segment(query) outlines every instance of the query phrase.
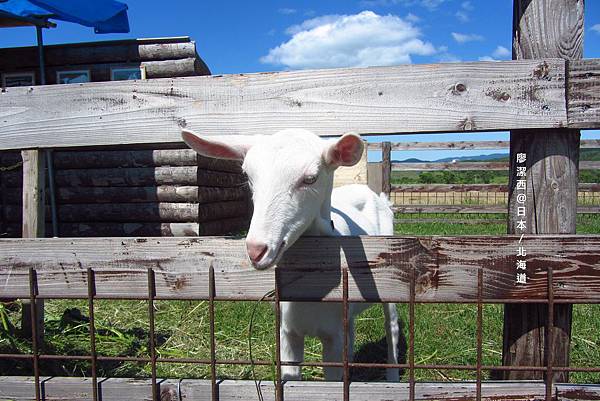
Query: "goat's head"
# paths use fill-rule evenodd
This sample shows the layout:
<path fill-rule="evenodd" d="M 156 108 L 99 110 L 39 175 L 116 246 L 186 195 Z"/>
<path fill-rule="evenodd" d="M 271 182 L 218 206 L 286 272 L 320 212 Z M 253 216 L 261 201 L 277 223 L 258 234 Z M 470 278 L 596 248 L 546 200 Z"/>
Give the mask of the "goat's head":
<path fill-rule="evenodd" d="M 248 255 L 255 269 L 265 269 L 277 263 L 283 253 L 325 213 L 329 213 L 334 170 L 340 166 L 350 166 L 356 164 L 361 158 L 363 147 L 360 137 L 354 134 L 347 134 L 336 140 L 323 140 L 311 132 L 301 129 L 287 129 L 270 136 L 232 136 L 222 137 L 216 140 L 206 136 L 201 137 L 191 131 L 185 130 L 181 133 L 184 141 L 201 155 L 211 157 L 235 160 L 243 160 L 243 169 L 247 175 L 253 193 L 254 211 L 246 241 Z"/>

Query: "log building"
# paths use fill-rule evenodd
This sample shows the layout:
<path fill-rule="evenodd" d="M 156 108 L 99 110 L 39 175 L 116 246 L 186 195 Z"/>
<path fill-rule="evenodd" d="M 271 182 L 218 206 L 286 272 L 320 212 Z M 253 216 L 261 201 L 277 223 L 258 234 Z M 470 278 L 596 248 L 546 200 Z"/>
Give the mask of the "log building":
<path fill-rule="evenodd" d="M 46 235 L 66 237 L 99 236 L 174 236 L 219 235 L 238 231 L 247 226 L 249 219 L 249 194 L 239 163 L 222 161 L 201 157 L 183 145 L 166 149 L 148 145 L 128 148 L 90 148 L 77 150 L 46 152 L 46 182 L 45 201 L 48 209 Z M 210 70 L 196 52 L 195 43 L 189 37 L 142 39 L 45 46 L 45 76 L 47 84 L 70 84 L 101 81 L 164 78 L 210 75 Z M 0 154 L 0 237 L 21 237 L 22 173 L 20 153 L 4 152 Z M 0 75 L 3 89 L 12 86 L 32 86 L 40 83 L 37 47 L 23 47 L 0 49 Z"/>

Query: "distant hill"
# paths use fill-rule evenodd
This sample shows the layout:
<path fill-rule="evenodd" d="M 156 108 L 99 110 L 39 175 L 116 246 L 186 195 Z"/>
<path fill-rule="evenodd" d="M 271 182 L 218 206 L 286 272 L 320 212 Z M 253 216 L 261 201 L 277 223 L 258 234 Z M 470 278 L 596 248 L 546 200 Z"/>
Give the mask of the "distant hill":
<path fill-rule="evenodd" d="M 508 154 L 504 153 L 493 153 L 495 154 L 468 156 L 450 157 L 439 159 L 432 161 L 426 161 L 415 158 L 411 158 L 403 160 L 393 160 L 393 162 L 398 163 L 413 163 L 448 162 L 452 162 L 453 160 L 462 161 L 508 161 Z"/>
<path fill-rule="evenodd" d="M 509 154 L 505 153 L 495 153 L 486 155 L 463 156 L 442 158 L 432 161 L 428 161 L 415 158 L 411 158 L 403 160 L 393 160 L 394 163 L 416 163 L 447 162 L 451 162 L 454 160 L 466 162 L 471 161 L 492 161 L 501 162 L 508 161 Z M 585 161 L 600 161 L 600 149 L 590 148 L 592 149 L 580 149 L 580 160 Z"/>

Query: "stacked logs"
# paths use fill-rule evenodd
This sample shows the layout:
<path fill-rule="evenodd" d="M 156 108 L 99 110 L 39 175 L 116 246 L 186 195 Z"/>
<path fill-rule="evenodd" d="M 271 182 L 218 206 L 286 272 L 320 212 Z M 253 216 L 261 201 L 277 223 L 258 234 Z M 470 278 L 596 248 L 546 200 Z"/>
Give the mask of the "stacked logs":
<path fill-rule="evenodd" d="M 158 150 L 123 150 L 57 151 L 53 153 L 54 180 L 56 191 L 55 197 L 57 206 L 59 237 L 100 236 L 175 236 L 220 235 L 239 231 L 247 226 L 249 219 L 249 195 L 246 180 L 239 163 L 201 157 L 189 149 L 162 149 Z M 21 196 L 22 174 L 20 170 L 3 172 L 0 183 L 3 189 L 2 194 L 2 219 L 4 232 L 11 236 L 19 232 L 21 217 Z M 17 160 L 20 154 L 5 154 L 1 166 Z M 46 221 L 51 215 L 48 209 Z"/>
<path fill-rule="evenodd" d="M 210 75 L 209 69 L 196 52 L 195 42 L 188 37 L 178 37 L 174 38 L 134 39 L 100 42 L 53 45 L 45 46 L 44 54 L 46 69 L 46 84 L 57 84 L 57 72 L 72 70 L 85 70 L 90 72 L 91 82 L 111 81 L 111 68 L 135 68 L 144 67 L 147 79 L 181 77 L 185 76 Z M 37 47 L 20 47 L 0 49 L 0 72 L 7 73 L 30 72 L 38 70 L 38 52 Z M 39 84 L 39 74 L 35 74 Z"/>

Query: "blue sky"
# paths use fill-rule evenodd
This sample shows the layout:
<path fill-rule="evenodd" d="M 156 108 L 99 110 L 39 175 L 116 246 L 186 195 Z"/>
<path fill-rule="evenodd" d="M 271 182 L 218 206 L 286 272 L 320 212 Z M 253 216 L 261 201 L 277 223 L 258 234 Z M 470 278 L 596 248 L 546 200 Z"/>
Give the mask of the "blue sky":
<path fill-rule="evenodd" d="M 58 28 L 45 31 L 44 38 L 46 44 L 131 38 L 174 36 L 191 36 L 196 42 L 198 52 L 214 74 L 354 66 L 381 65 L 510 59 L 512 8 L 512 0 L 335 0 L 277 1 L 273 0 L 249 1 L 188 1 L 128 0 L 131 33 L 125 34 L 94 35 L 93 29 L 58 21 Z M 586 4 L 585 38 L 584 55 L 589 58 L 600 57 L 600 1 L 588 0 Z M 35 30 L 31 28 L 10 28 L 0 30 L 0 47 L 26 46 L 36 44 Z M 403 136 L 402 140 L 465 140 L 465 135 L 445 134 L 439 135 Z M 433 151 L 413 153 L 403 152 L 400 157 L 439 158 L 448 154 Z M 471 140 L 507 139 L 507 133 L 481 133 L 468 136 Z M 600 133 L 590 131 L 583 134 L 584 138 L 600 138 Z"/>

